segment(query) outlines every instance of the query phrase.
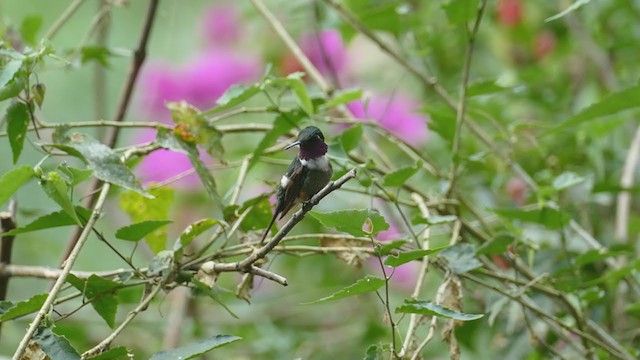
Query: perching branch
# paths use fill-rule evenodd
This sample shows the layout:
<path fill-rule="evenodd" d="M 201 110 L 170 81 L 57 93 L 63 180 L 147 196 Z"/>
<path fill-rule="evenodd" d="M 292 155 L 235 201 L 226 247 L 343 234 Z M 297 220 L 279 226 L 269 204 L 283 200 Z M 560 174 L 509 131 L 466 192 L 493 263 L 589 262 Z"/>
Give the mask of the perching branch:
<path fill-rule="evenodd" d="M 262 276 L 262 270 L 257 272 L 252 265 L 257 261 L 265 257 L 293 228 L 296 224 L 302 220 L 307 213 L 325 197 L 332 192 L 340 188 L 345 183 L 356 176 L 356 169 L 354 168 L 337 180 L 330 183 L 318 193 L 289 219 L 289 220 L 268 243 L 254 251 L 251 255 L 240 261 L 232 263 L 216 263 L 214 266 L 214 272 L 252 272 L 257 275 Z"/>

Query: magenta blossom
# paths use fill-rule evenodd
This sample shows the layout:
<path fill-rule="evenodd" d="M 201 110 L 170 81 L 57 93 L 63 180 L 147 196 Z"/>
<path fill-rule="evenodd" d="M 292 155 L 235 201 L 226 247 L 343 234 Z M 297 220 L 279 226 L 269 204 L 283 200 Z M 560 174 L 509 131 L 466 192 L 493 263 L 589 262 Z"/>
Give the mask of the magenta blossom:
<path fill-rule="evenodd" d="M 407 96 L 397 93 L 391 96 L 374 96 L 368 102 L 356 101 L 348 104 L 348 108 L 356 118 L 363 120 L 369 120 L 377 122 L 384 128 L 401 139 L 412 145 L 420 145 L 427 139 L 427 123 L 428 119 L 425 115 L 418 113 L 420 104 Z"/>
<path fill-rule="evenodd" d="M 314 33 L 306 33 L 301 36 L 300 41 L 301 48 L 310 61 L 315 65 L 322 74 L 327 75 L 335 76 L 341 73 L 345 70 L 347 63 L 347 52 L 339 32 L 334 29 L 329 29 Z"/>
<path fill-rule="evenodd" d="M 210 6 L 205 11 L 200 23 L 201 32 L 207 45 L 212 46 L 221 45 L 226 46 L 234 44 L 240 38 L 241 32 L 241 21 L 239 12 L 236 6 L 231 3 L 222 3 Z"/>
<path fill-rule="evenodd" d="M 262 67 L 259 61 L 250 54 L 221 50 L 210 50 L 197 56 L 184 66 L 182 73 L 182 80 L 185 85 L 185 100 L 199 108 L 204 110 L 215 106 L 215 102 L 230 86 L 238 84 L 248 84 L 257 81 L 262 71 Z"/>
<path fill-rule="evenodd" d="M 409 290 L 413 288 L 418 277 L 420 268 L 420 264 L 415 261 L 401 265 L 394 269 L 390 267 L 385 267 L 386 276 L 389 276 L 393 273 L 391 280 L 391 284 L 403 289 Z M 400 233 L 395 225 L 391 225 L 389 229 L 379 233 L 376 237 L 377 240 L 382 241 L 393 241 L 402 239 L 403 235 Z M 369 266 L 371 267 L 372 271 L 382 276 L 382 273 L 378 259 L 370 259 Z"/>
<path fill-rule="evenodd" d="M 142 70 L 140 75 L 141 111 L 144 115 L 158 118 L 157 120 L 169 123 L 170 121 L 169 113 L 165 106 L 165 102 L 177 101 L 183 99 L 185 95 L 185 89 L 181 80 L 180 69 L 169 64 L 158 62 L 150 62 L 145 65 Z"/>

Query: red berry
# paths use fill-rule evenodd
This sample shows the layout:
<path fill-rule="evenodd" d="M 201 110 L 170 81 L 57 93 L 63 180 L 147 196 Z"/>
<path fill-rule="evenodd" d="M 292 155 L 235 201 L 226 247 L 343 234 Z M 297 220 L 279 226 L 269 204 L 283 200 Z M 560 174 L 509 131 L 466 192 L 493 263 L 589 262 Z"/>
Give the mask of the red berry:
<path fill-rule="evenodd" d="M 534 41 L 534 55 L 537 60 L 541 60 L 545 57 L 555 49 L 556 43 L 555 35 L 551 31 L 545 30 L 537 35 Z"/>
<path fill-rule="evenodd" d="M 520 24 L 522 20 L 523 14 L 523 6 L 520 0 L 500 0 L 498 3 L 497 13 L 498 21 L 502 24 L 508 27 L 514 27 Z"/>

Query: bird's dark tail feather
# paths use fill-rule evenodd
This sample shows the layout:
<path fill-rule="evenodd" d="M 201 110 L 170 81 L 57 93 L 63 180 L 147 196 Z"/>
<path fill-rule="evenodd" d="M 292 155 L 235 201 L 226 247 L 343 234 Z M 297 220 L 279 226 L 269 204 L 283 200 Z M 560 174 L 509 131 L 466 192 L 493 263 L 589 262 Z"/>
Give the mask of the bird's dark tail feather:
<path fill-rule="evenodd" d="M 281 212 L 276 211 L 273 216 L 261 239 L 260 244 L 261 245 L 263 244 L 270 230 L 275 222 L 277 217 L 280 213 Z"/>

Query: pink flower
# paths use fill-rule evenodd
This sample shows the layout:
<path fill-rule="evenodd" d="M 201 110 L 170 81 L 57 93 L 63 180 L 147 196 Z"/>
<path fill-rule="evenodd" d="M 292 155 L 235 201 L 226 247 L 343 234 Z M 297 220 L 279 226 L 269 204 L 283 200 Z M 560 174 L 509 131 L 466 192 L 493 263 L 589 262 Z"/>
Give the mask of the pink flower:
<path fill-rule="evenodd" d="M 159 117 L 158 120 L 170 123 L 169 113 L 166 109 L 165 102 L 177 101 L 183 99 L 185 95 L 185 90 L 181 79 L 180 70 L 172 65 L 156 61 L 147 63 L 143 68 L 140 75 L 141 110 L 144 115 L 154 117 Z"/>
<path fill-rule="evenodd" d="M 184 84 L 185 92 L 184 100 L 203 110 L 216 106 L 215 101 L 230 87 L 239 83 L 248 84 L 257 81 L 262 71 L 262 67 L 259 61 L 250 54 L 234 52 L 225 50 L 210 50 L 198 55 L 183 67 L 182 74 L 182 80 Z"/>
<path fill-rule="evenodd" d="M 356 101 L 348 104 L 348 108 L 356 118 L 364 120 L 370 120 L 378 122 L 381 126 L 408 143 L 414 145 L 419 145 L 425 141 L 427 137 L 427 124 L 428 118 L 424 115 L 418 113 L 419 103 L 408 97 L 399 93 L 389 96 L 374 96 L 368 102 Z"/>
<path fill-rule="evenodd" d="M 390 282 L 393 285 L 406 290 L 412 290 L 419 275 L 420 263 L 416 261 L 413 261 L 399 266 L 394 269 L 390 267 L 385 266 L 385 272 L 387 276 L 393 275 Z M 380 241 L 393 241 L 402 239 L 404 236 L 400 233 L 395 225 L 391 225 L 389 229 L 380 233 L 375 237 Z M 373 272 L 382 277 L 383 276 L 378 259 L 372 258 L 369 262 Z"/>
<path fill-rule="evenodd" d="M 221 4 L 215 4 L 207 8 L 201 20 L 200 28 L 205 41 L 209 46 L 218 45 L 232 45 L 240 38 L 241 30 L 241 21 L 239 12 L 236 6 L 231 3 L 223 3 Z"/>
<path fill-rule="evenodd" d="M 334 29 L 323 30 L 318 33 L 306 33 L 301 36 L 300 41 L 300 46 L 309 59 L 318 69 L 322 74 L 334 76 L 344 71 L 347 63 L 347 52 L 339 32 Z"/>

